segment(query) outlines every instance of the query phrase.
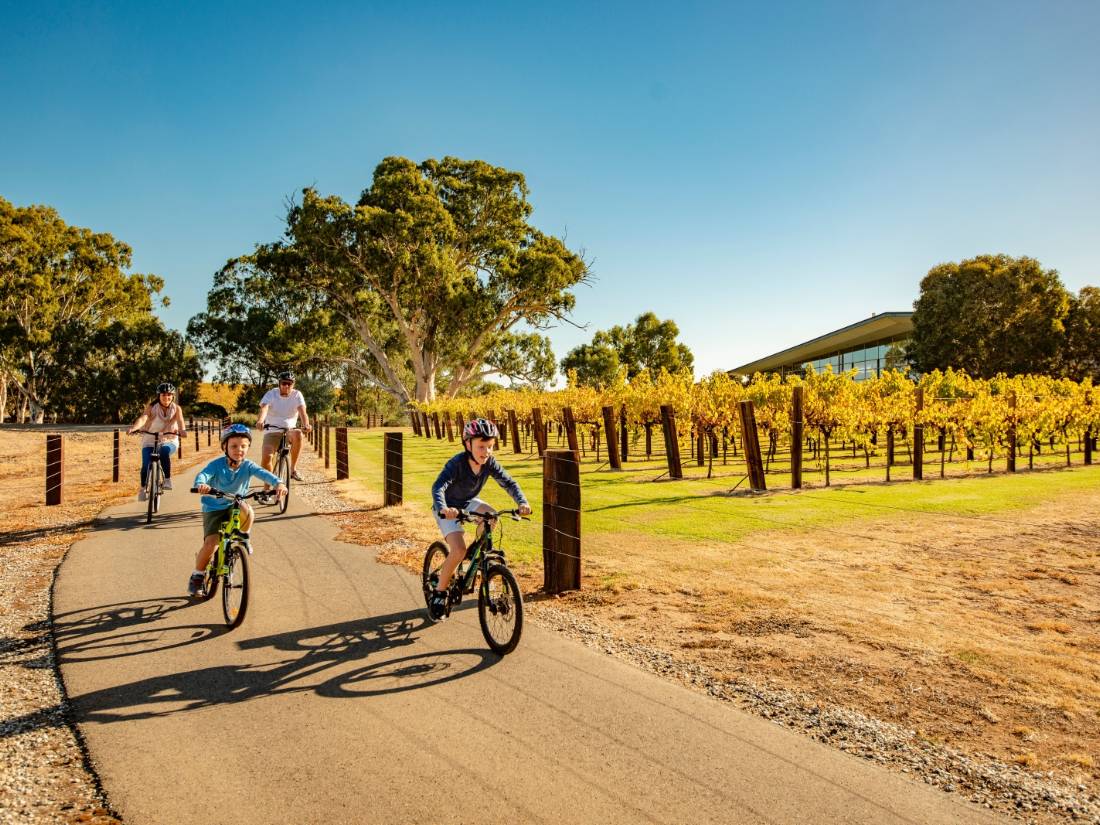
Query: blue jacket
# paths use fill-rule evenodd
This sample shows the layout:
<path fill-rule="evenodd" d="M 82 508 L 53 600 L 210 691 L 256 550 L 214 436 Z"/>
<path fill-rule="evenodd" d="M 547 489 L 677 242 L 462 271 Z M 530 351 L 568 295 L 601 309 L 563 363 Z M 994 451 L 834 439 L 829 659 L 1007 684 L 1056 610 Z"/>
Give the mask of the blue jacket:
<path fill-rule="evenodd" d="M 236 470 L 231 469 L 227 457 L 223 455 L 209 463 L 195 478 L 195 485 L 204 484 L 227 493 L 244 495 L 248 492 L 250 479 L 255 477 L 273 485 L 280 483 L 280 478 L 248 459 L 243 460 Z M 203 495 L 201 502 L 203 512 L 219 511 L 233 505 L 232 499 Z"/>
<path fill-rule="evenodd" d="M 449 459 L 440 473 L 432 488 L 433 508 L 436 513 L 448 506 L 465 510 L 471 500 L 476 498 L 491 475 L 508 493 L 515 502 L 520 505 L 528 503 L 518 484 L 501 466 L 494 457 L 490 457 L 477 476 L 471 469 L 467 451 L 463 451 Z"/>

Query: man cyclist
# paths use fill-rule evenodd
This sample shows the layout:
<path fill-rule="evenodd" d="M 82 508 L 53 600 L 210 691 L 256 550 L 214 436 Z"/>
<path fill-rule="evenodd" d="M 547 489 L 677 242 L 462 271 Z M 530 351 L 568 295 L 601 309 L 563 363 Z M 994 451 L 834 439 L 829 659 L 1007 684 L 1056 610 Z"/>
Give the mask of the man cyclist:
<path fill-rule="evenodd" d="M 289 370 L 279 373 L 279 384 L 265 393 L 260 402 L 260 411 L 256 425 L 262 432 L 266 425 L 285 429 L 291 448 L 291 478 L 297 481 L 303 480 L 295 468 L 302 446 L 302 432 L 310 433 L 311 429 L 304 397 L 300 391 L 294 388 L 295 378 Z M 261 466 L 268 471 L 272 471 L 272 457 L 280 442 L 282 430 L 276 429 L 264 433 L 262 445 Z M 301 430 L 295 429 L 298 423 L 301 417 Z M 270 488 L 265 484 L 265 491 Z"/>

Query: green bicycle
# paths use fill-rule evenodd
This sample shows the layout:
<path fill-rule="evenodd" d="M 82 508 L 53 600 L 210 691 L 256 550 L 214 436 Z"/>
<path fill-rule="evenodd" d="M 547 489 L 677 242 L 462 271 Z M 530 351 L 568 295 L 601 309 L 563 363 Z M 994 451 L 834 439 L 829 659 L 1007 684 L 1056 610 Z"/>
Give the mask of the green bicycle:
<path fill-rule="evenodd" d="M 218 546 L 205 571 L 201 601 L 207 601 L 215 596 L 220 581 L 222 585 L 222 604 L 225 621 L 230 628 L 239 627 L 245 616 L 249 603 L 249 574 L 248 557 L 253 552 L 247 536 L 240 528 L 240 503 L 256 495 L 256 491 L 243 495 L 224 492 L 211 487 L 206 495 L 233 499 L 229 519 L 222 525 Z M 199 493 L 198 488 L 191 488 L 191 493 Z"/>
<path fill-rule="evenodd" d="M 458 522 L 480 520 L 485 528 L 482 534 L 468 547 L 466 557 L 458 566 L 448 588 L 447 617 L 464 595 L 471 595 L 477 587 L 479 620 L 483 634 L 490 648 L 499 655 L 504 655 L 514 650 L 519 641 L 523 625 L 523 603 L 520 589 L 514 575 L 507 565 L 503 549 L 494 546 L 492 524 L 500 516 L 506 515 L 517 521 L 524 519 L 516 508 L 493 512 L 459 511 Z M 426 551 L 423 564 L 422 583 L 425 600 L 429 605 L 432 593 L 438 580 L 438 572 L 448 554 L 448 547 L 444 542 L 436 541 Z"/>

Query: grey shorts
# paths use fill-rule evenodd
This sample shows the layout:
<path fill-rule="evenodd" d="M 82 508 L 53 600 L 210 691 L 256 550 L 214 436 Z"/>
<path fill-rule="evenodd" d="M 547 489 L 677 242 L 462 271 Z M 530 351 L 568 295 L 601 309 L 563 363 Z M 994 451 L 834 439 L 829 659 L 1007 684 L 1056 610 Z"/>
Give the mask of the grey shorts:
<path fill-rule="evenodd" d="M 453 532 L 462 532 L 464 526 L 456 519 L 446 519 L 441 517 L 435 510 L 433 504 L 433 514 L 444 538 Z M 495 509 L 481 499 L 476 498 L 470 501 L 463 509 L 470 511 L 487 511 Z"/>
<path fill-rule="evenodd" d="M 203 537 L 205 538 L 211 535 L 220 534 L 222 526 L 229 520 L 232 509 L 231 507 L 227 507 L 220 510 L 202 512 L 203 520 Z"/>

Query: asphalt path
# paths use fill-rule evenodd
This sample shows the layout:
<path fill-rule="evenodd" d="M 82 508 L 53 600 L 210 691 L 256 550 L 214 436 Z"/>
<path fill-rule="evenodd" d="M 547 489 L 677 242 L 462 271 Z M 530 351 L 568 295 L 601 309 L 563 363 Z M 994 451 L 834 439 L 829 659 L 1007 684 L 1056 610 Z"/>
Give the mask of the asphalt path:
<path fill-rule="evenodd" d="M 825 746 L 528 624 L 517 651 L 501 659 L 488 649 L 469 600 L 439 626 L 426 623 L 418 579 L 401 568 L 378 563 L 370 551 L 334 540 L 336 528 L 294 499 L 285 515 L 264 507 L 253 530 L 252 603 L 241 628 L 226 630 L 219 598 L 200 604 L 184 596 L 201 532 L 197 497 L 187 492 L 194 469 L 180 477 L 152 525 L 144 525 L 144 506 L 136 501 L 107 510 L 92 533 L 72 548 L 58 575 L 53 599 L 60 667 L 74 713 L 111 803 L 128 825 L 162 823 L 727 823 L 989 823 L 1005 821 L 956 798 Z"/>

